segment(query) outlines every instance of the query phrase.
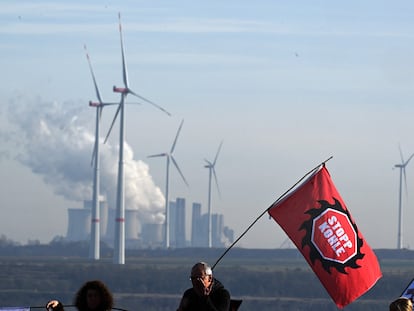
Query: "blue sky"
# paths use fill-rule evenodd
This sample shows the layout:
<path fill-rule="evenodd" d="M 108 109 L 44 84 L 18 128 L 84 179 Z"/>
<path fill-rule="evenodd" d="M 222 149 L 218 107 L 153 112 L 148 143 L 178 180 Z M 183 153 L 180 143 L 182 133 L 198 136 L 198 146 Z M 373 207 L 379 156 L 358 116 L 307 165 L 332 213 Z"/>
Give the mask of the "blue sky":
<path fill-rule="evenodd" d="M 80 197 L 89 195 L 75 182 L 93 180 L 90 164 L 95 110 L 87 105 L 95 96 L 83 45 L 87 46 L 101 93 L 105 101 L 119 101 L 118 94 L 112 93 L 112 86 L 122 84 L 118 20 L 118 11 L 121 15 L 130 86 L 135 91 L 171 112 L 172 116 L 168 117 L 150 105 L 128 105 L 126 117 L 126 140 L 131 149 L 131 161 L 146 177 L 145 190 L 137 199 L 159 204 L 165 185 L 165 160 L 146 158 L 151 154 L 168 151 L 182 118 L 184 122 L 174 155 L 190 186 L 186 187 L 175 170 L 171 169 L 170 198 L 186 197 L 188 206 L 194 201 L 201 202 L 206 213 L 208 173 L 203 159 L 212 160 L 221 141 L 223 146 L 216 165 L 221 195 L 213 188 L 213 211 L 224 214 L 226 224 L 235 230 L 236 238 L 266 208 L 310 169 L 330 156 L 327 166 L 338 189 L 369 244 L 376 248 L 392 248 L 396 246 L 399 172 L 392 167 L 400 162 L 399 143 L 406 160 L 414 151 L 413 134 L 414 98 L 414 4 L 409 1 L 349 1 L 345 3 L 322 1 L 155 1 L 63 1 L 57 2 L 3 1 L 0 6 L 0 61 L 3 77 L 0 87 L 0 166 L 1 174 L 0 207 L 3 215 L 0 219 L 0 233 L 24 243 L 30 238 L 48 242 L 56 235 L 66 235 L 67 207 L 81 207 Z M 278 248 L 287 239 L 276 223 L 264 216 L 237 245 L 244 247 Z M 411 191 L 414 181 L 411 161 L 407 168 L 408 198 L 404 197 L 404 216 L 410 220 L 414 215 Z M 117 143 L 117 125 L 107 145 L 109 171 Z M 410 247 L 413 230 L 409 221 L 404 220 L 404 246 Z M 104 110 L 102 129 L 105 134 L 115 111 L 109 107 Z M 80 167 L 84 176 L 64 175 L 64 170 L 74 172 Z M 107 187 L 111 188 L 113 174 L 109 174 Z M 78 194 L 66 195 L 70 189 L 80 190 Z M 69 177 L 72 183 L 64 184 Z"/>

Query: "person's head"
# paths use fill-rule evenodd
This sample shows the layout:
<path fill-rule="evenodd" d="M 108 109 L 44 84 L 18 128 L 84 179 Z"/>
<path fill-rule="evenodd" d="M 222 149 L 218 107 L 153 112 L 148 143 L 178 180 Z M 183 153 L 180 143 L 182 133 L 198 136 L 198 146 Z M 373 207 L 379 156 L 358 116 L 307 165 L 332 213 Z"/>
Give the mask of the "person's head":
<path fill-rule="evenodd" d="M 412 301 L 409 299 L 404 297 L 400 297 L 392 302 L 391 303 L 389 306 L 389 311 L 412 311 L 413 307 Z"/>
<path fill-rule="evenodd" d="M 87 282 L 80 288 L 75 297 L 74 303 L 79 311 L 96 310 L 102 311 L 103 310 L 108 310 L 112 309 L 113 305 L 113 297 L 111 293 L 104 283 L 98 280 L 94 280 Z"/>
<path fill-rule="evenodd" d="M 212 270 L 210 266 L 207 263 L 203 262 L 197 262 L 192 268 L 190 277 L 193 284 L 194 285 L 197 280 L 199 281 L 201 280 L 207 288 L 212 282 L 213 280 Z"/>

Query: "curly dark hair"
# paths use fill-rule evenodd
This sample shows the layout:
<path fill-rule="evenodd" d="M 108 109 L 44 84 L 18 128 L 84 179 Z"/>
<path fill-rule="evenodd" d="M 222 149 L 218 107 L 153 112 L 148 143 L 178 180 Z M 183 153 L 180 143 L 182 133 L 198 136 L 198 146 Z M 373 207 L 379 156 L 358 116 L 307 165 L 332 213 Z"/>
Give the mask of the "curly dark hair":
<path fill-rule="evenodd" d="M 105 284 L 99 280 L 93 280 L 85 283 L 78 291 L 74 299 L 74 303 L 79 311 L 85 311 L 89 310 L 87 303 L 87 293 L 89 289 L 96 290 L 100 294 L 101 298 L 101 303 L 97 310 L 102 311 L 106 311 L 112 309 L 114 303 L 112 294 Z"/>

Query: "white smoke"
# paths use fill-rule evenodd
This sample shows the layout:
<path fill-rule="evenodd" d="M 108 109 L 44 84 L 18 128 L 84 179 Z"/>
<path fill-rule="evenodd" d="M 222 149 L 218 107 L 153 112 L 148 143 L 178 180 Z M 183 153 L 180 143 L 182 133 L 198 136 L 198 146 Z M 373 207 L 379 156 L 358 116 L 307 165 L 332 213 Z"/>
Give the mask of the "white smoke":
<path fill-rule="evenodd" d="M 15 144 L 15 149 L 11 152 L 19 162 L 31 169 L 33 173 L 41 175 L 45 183 L 52 187 L 55 193 L 69 200 L 76 201 L 90 200 L 92 196 L 93 167 L 91 165 L 91 159 L 95 136 L 90 127 L 94 128 L 95 114 L 85 110 L 90 108 L 85 103 L 67 102 L 61 103 L 44 101 L 40 98 L 30 99 L 17 95 L 7 106 L 5 116 L 10 125 L 6 129 L 2 129 L 0 139 L 6 140 Z M 154 183 L 147 164 L 133 159 L 133 152 L 130 146 L 125 142 L 124 152 L 125 192 L 125 205 L 127 209 L 135 209 L 139 211 L 139 218 L 145 223 L 162 223 L 164 219 L 164 197 L 161 191 Z M 101 194 L 105 196 L 110 206 L 115 207 L 117 186 L 118 162 L 118 146 L 113 146 L 108 142 L 100 145 L 101 162 L 100 160 Z"/>

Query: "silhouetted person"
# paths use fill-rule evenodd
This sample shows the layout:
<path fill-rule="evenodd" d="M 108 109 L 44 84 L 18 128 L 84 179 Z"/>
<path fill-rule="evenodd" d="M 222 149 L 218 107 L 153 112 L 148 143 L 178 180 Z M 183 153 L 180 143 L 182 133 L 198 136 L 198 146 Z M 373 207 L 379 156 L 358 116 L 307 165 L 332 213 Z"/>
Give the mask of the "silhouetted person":
<path fill-rule="evenodd" d="M 74 298 L 74 304 L 79 311 L 108 311 L 112 309 L 113 305 L 113 298 L 112 294 L 105 284 L 102 281 L 96 280 L 86 282 L 80 289 L 79 289 Z M 54 311 L 64 311 L 62 303 L 57 300 L 52 300 L 47 303 L 46 307 L 47 309 L 51 308 Z"/>
<path fill-rule="evenodd" d="M 218 280 L 213 277 L 212 270 L 205 262 L 199 262 L 194 265 L 191 270 L 191 274 L 190 278 L 193 286 L 185 291 L 182 297 L 177 311 L 229 311 L 230 305 L 230 295 L 228 291 Z"/>

